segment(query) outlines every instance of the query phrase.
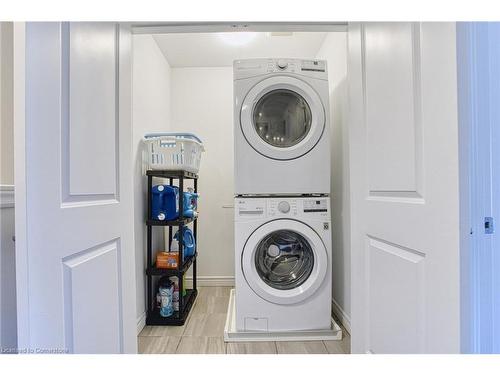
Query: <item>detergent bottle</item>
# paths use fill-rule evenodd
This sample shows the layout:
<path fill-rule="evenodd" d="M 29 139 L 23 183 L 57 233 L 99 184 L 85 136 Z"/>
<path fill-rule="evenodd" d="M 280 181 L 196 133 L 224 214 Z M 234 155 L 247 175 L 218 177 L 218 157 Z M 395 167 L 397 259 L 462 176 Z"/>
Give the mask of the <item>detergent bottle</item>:
<path fill-rule="evenodd" d="M 186 257 L 192 256 L 196 253 L 196 248 L 195 239 L 192 230 L 184 226 L 183 231 L 183 255 Z M 174 243 L 179 241 L 179 233 L 178 231 L 173 235 L 172 245 L 176 246 L 178 249 L 178 244 Z"/>
<path fill-rule="evenodd" d="M 199 196 L 198 193 L 194 193 L 193 189 L 188 187 L 187 192 L 183 192 L 183 213 L 184 217 L 188 217 L 193 218 L 197 217 L 198 214 L 197 209 L 197 200 Z"/>
<path fill-rule="evenodd" d="M 174 220 L 178 218 L 179 214 L 179 200 L 178 202 L 179 191 L 178 187 L 174 186 L 166 185 L 157 185 L 152 187 L 151 217 L 151 219 L 156 220 Z"/>
<path fill-rule="evenodd" d="M 174 286 L 168 278 L 164 277 L 160 279 L 158 287 L 158 291 L 160 303 L 160 315 L 163 317 L 167 317 L 172 315 L 174 311 L 173 300 Z"/>

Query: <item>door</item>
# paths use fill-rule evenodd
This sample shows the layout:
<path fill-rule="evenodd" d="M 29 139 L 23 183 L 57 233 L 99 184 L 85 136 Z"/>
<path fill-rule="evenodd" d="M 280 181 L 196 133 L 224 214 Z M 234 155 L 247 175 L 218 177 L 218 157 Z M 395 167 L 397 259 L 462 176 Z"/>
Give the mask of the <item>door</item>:
<path fill-rule="evenodd" d="M 21 236 L 17 252 L 19 349 L 29 348 L 30 352 L 109 353 L 136 353 L 134 248 L 133 243 L 131 152 L 131 108 L 130 31 L 126 26 L 110 23 L 51 23 L 19 23 L 16 27 L 16 55 L 19 71 L 25 68 L 25 75 L 16 75 L 16 109 L 16 155 L 25 160 L 25 166 L 18 161 L 16 181 L 16 225 Z M 25 79 L 25 96 L 19 96 L 22 84 Z"/>
<path fill-rule="evenodd" d="M 456 33 L 454 23 L 368 23 L 349 25 L 350 145 L 352 204 L 352 353 L 455 353 L 460 351 L 460 298 L 459 204 Z"/>
<path fill-rule="evenodd" d="M 254 292 L 262 298 L 270 302 L 278 304 L 294 304 L 302 301 L 314 294 L 324 280 L 328 266 L 328 258 L 324 244 L 318 234 L 310 227 L 305 224 L 295 220 L 279 219 L 267 223 L 259 227 L 251 234 L 244 246 L 241 261 L 241 265 L 245 279 Z"/>
<path fill-rule="evenodd" d="M 262 155 L 272 159 L 281 160 L 291 160 L 302 156 L 310 151 L 315 146 L 322 136 L 325 125 L 325 111 L 319 96 L 311 86 L 299 79 L 288 76 L 276 76 L 259 82 L 249 91 L 242 104 L 240 116 L 240 120 L 242 131 L 249 145 Z"/>

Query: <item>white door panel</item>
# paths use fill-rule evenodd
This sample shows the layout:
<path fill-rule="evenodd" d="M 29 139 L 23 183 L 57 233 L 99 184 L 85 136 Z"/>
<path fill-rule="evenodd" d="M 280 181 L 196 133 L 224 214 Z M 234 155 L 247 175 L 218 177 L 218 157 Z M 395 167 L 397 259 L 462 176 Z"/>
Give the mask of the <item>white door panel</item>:
<path fill-rule="evenodd" d="M 457 118 L 455 24 L 375 23 L 349 25 L 349 69 L 351 112 L 350 136 L 351 144 L 352 218 L 352 352 L 391 353 L 456 352 L 460 351 L 459 298 L 458 126 Z"/>
<path fill-rule="evenodd" d="M 365 65 L 366 107 L 367 129 L 367 148 L 370 195 L 411 196 L 418 196 L 417 186 L 421 177 L 421 154 L 415 155 L 421 145 L 420 86 L 419 28 L 408 23 L 392 25 L 392 32 L 388 33 L 384 24 L 375 23 L 365 26 Z M 386 142 L 393 138 L 398 142 Z M 390 57 L 388 58 L 388 48 L 390 48 Z"/>
<path fill-rule="evenodd" d="M 70 176 L 64 176 L 69 183 L 68 198 L 81 196 L 84 200 L 91 195 L 100 200 L 106 195 L 115 196 L 117 192 L 118 148 L 118 103 L 116 96 L 118 85 L 118 62 L 117 36 L 114 31 L 115 25 L 111 23 L 77 23 L 63 25 L 62 42 L 62 60 L 63 88 L 62 98 L 69 98 L 69 105 L 63 106 L 63 137 L 67 137 L 63 144 L 68 147 L 69 156 L 67 170 Z M 88 145 L 92 145 L 91 152 Z"/>
<path fill-rule="evenodd" d="M 28 322 L 22 320 L 19 324 L 29 324 L 29 334 L 21 344 L 34 349 L 54 348 L 76 353 L 107 353 L 136 352 L 135 297 L 135 279 L 132 230 L 132 204 L 130 96 L 130 31 L 127 27 L 109 23 L 54 23 L 26 23 L 26 172 L 27 278 L 18 280 L 18 288 L 28 295 Z"/>

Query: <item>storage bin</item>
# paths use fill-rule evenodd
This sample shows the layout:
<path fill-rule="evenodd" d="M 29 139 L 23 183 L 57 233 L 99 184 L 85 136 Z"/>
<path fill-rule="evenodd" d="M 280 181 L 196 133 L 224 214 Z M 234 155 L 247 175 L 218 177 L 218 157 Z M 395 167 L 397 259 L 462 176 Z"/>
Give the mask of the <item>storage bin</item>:
<path fill-rule="evenodd" d="M 204 152 L 204 147 L 202 142 L 196 135 L 189 133 L 152 133 L 145 135 L 143 141 L 144 145 L 143 158 L 143 162 L 145 169 L 160 170 L 185 170 L 194 173 L 198 173 L 200 166 L 202 152 Z"/>

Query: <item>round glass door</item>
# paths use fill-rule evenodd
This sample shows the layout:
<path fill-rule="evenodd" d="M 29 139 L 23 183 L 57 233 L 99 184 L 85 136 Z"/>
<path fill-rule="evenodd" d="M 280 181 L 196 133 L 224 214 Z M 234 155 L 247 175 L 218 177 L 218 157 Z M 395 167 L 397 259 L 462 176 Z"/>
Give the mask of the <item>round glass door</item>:
<path fill-rule="evenodd" d="M 268 92 L 260 98 L 254 108 L 253 121 L 254 126 L 257 133 L 264 141 L 275 147 L 291 147 L 301 142 L 307 135 L 311 127 L 312 116 L 310 107 L 304 98 L 294 91 L 283 89 L 279 89 Z"/>
<path fill-rule="evenodd" d="M 255 266 L 258 274 L 263 281 L 268 285 L 276 289 L 285 290 L 296 288 L 304 283 L 310 275 L 313 269 L 314 263 L 314 253 L 309 243 L 303 236 L 296 232 L 288 230 L 279 230 L 266 235 L 257 246 L 255 254 Z"/>
<path fill-rule="evenodd" d="M 290 160 L 298 158 L 306 154 L 313 149 L 322 137 L 326 122 L 325 108 L 317 92 L 307 83 L 297 78 L 288 76 L 278 76 L 264 79 L 251 88 L 242 102 L 240 109 L 240 123 L 242 132 L 249 145 L 260 154 L 271 159 L 280 160 Z"/>
<path fill-rule="evenodd" d="M 241 258 L 241 265 L 244 277 L 250 288 L 260 297 L 270 302 L 283 305 L 298 303 L 306 299 L 317 291 L 325 279 L 328 270 L 329 258 L 325 245 L 317 233 L 309 226 L 302 222 L 288 219 L 276 219 L 268 222 L 260 226 L 250 235 L 245 244 Z"/>

